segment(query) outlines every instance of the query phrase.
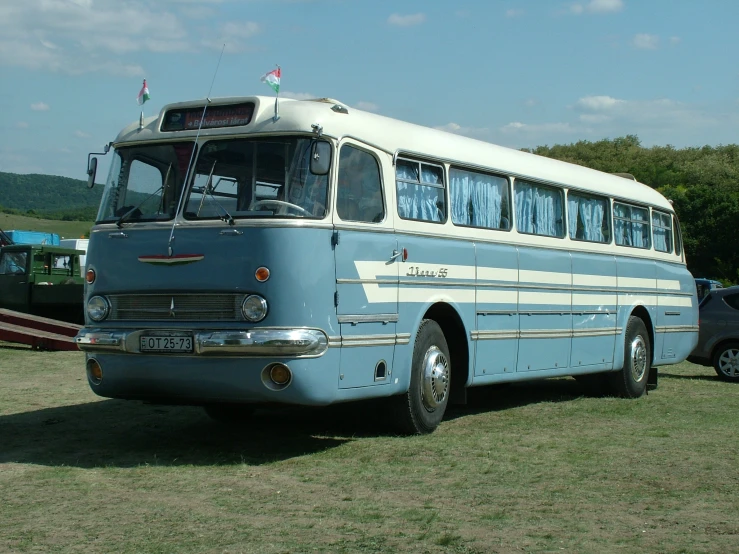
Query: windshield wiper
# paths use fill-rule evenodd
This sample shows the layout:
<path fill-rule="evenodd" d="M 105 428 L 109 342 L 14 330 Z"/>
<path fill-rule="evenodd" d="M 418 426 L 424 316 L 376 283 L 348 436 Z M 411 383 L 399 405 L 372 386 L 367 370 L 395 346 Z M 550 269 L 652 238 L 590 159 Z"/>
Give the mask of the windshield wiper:
<path fill-rule="evenodd" d="M 219 218 L 223 221 L 231 225 L 235 224 L 234 218 L 231 215 L 218 201 L 213 193 L 214 189 L 212 185 L 212 177 L 217 161 L 218 160 L 214 160 L 205 186 L 203 191 L 201 200 L 196 216 L 199 217 L 207 194 L 215 204 L 223 211 L 224 215 Z"/>
<path fill-rule="evenodd" d="M 160 192 L 164 190 L 167 185 L 168 178 L 172 165 L 171 163 L 170 163 L 162 185 L 155 191 L 148 196 L 142 201 L 138 204 L 120 216 L 116 222 L 116 227 L 121 228 L 124 221 L 150 199 Z M 165 196 L 162 194 L 162 198 Z"/>

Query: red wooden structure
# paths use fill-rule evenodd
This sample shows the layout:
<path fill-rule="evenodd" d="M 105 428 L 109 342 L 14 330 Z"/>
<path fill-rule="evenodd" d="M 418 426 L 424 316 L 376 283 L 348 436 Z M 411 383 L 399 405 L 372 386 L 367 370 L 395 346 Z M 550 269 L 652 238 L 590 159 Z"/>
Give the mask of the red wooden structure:
<path fill-rule="evenodd" d="M 74 338 L 82 326 L 5 309 L 0 309 L 0 340 L 5 341 L 30 345 L 33 349 L 46 350 L 78 350 Z"/>

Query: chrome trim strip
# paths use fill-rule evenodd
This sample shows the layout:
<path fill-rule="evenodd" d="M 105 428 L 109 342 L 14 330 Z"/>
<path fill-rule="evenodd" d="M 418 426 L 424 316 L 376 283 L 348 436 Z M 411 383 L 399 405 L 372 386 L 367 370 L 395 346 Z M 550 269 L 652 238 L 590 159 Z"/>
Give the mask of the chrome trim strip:
<path fill-rule="evenodd" d="M 104 351 L 142 354 L 139 347 L 139 339 L 141 335 L 148 334 L 164 336 L 180 336 L 187 334 L 193 337 L 193 353 L 172 353 L 173 355 L 200 356 L 214 355 L 235 356 L 248 356 L 315 357 L 322 355 L 329 346 L 329 339 L 321 329 L 310 329 L 266 328 L 246 330 L 168 330 L 158 329 L 110 330 L 82 328 L 74 339 L 79 349 L 87 352 Z"/>
<path fill-rule="evenodd" d="M 699 332 L 699 326 L 695 325 L 674 325 L 670 326 L 655 326 L 655 332 L 660 333 L 685 332 Z"/>
<path fill-rule="evenodd" d="M 665 311 L 664 314 L 666 316 L 677 316 L 681 315 L 681 312 L 677 311 Z"/>
<path fill-rule="evenodd" d="M 328 338 L 328 346 L 332 348 L 339 347 L 356 347 L 377 346 L 400 345 L 407 345 L 410 341 L 410 334 L 404 333 L 402 334 L 352 335 L 342 337 L 334 336 Z"/>
<path fill-rule="evenodd" d="M 607 336 L 612 336 L 620 334 L 620 329 L 616 328 L 592 328 L 590 329 L 562 330 L 494 330 L 472 331 L 470 335 L 472 340 L 495 340 L 516 339 L 539 338 L 577 338 Z"/>
<path fill-rule="evenodd" d="M 377 323 L 393 323 L 398 321 L 398 314 L 348 314 L 337 316 L 339 324 Z"/>

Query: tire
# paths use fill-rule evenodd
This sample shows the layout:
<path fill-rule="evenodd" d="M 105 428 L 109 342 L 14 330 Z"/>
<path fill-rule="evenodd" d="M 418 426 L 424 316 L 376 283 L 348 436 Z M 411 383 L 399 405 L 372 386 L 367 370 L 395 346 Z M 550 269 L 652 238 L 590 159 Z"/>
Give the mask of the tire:
<path fill-rule="evenodd" d="M 411 435 L 424 434 L 433 432 L 442 420 L 449 400 L 451 380 L 451 360 L 446 339 L 440 327 L 435 321 L 427 319 L 422 321 L 415 340 L 412 360 L 410 386 L 408 391 L 403 395 L 392 398 L 392 408 L 393 424 L 400 433 Z"/>
<path fill-rule="evenodd" d="M 731 341 L 723 344 L 715 351 L 712 359 L 714 368 L 719 378 L 726 381 L 735 382 L 739 382 L 739 342 L 735 341 Z"/>
<path fill-rule="evenodd" d="M 624 362 L 623 367 L 620 371 L 609 374 L 610 387 L 613 394 L 625 398 L 639 398 L 645 394 L 651 368 L 651 357 L 652 353 L 649 334 L 643 321 L 639 317 L 630 316 L 626 327 L 624 351 Z"/>
<path fill-rule="evenodd" d="M 203 406 L 204 410 L 209 417 L 220 423 L 228 425 L 237 425 L 249 422 L 254 412 L 253 407 L 247 404 L 231 404 L 225 403 L 223 404 L 211 404 Z"/>

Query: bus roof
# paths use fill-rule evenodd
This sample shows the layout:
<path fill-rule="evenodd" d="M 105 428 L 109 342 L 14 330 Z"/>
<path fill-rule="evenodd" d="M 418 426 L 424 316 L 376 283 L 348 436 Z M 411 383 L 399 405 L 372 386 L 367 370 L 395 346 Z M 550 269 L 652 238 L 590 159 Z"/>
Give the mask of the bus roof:
<path fill-rule="evenodd" d="M 275 98 L 261 96 L 212 98 L 208 107 L 213 108 L 254 103 L 254 109 L 250 122 L 245 125 L 202 129 L 199 136 L 206 138 L 263 133 L 294 133 L 313 134 L 313 125 L 320 125 L 324 135 L 336 138 L 350 136 L 392 154 L 402 153 L 412 154 L 472 167 L 483 168 L 515 177 L 527 178 L 652 205 L 673 212 L 671 204 L 657 191 L 623 175 L 615 175 L 470 138 L 356 109 L 332 99 L 299 100 L 279 99 L 279 120 L 274 120 Z M 122 130 L 115 142 L 116 146 L 147 141 L 169 141 L 196 137 L 198 130 L 164 131 L 160 128 L 165 115 L 169 111 L 203 108 L 204 100 L 165 105 L 159 115 L 145 119 L 143 127 L 137 122 Z"/>

